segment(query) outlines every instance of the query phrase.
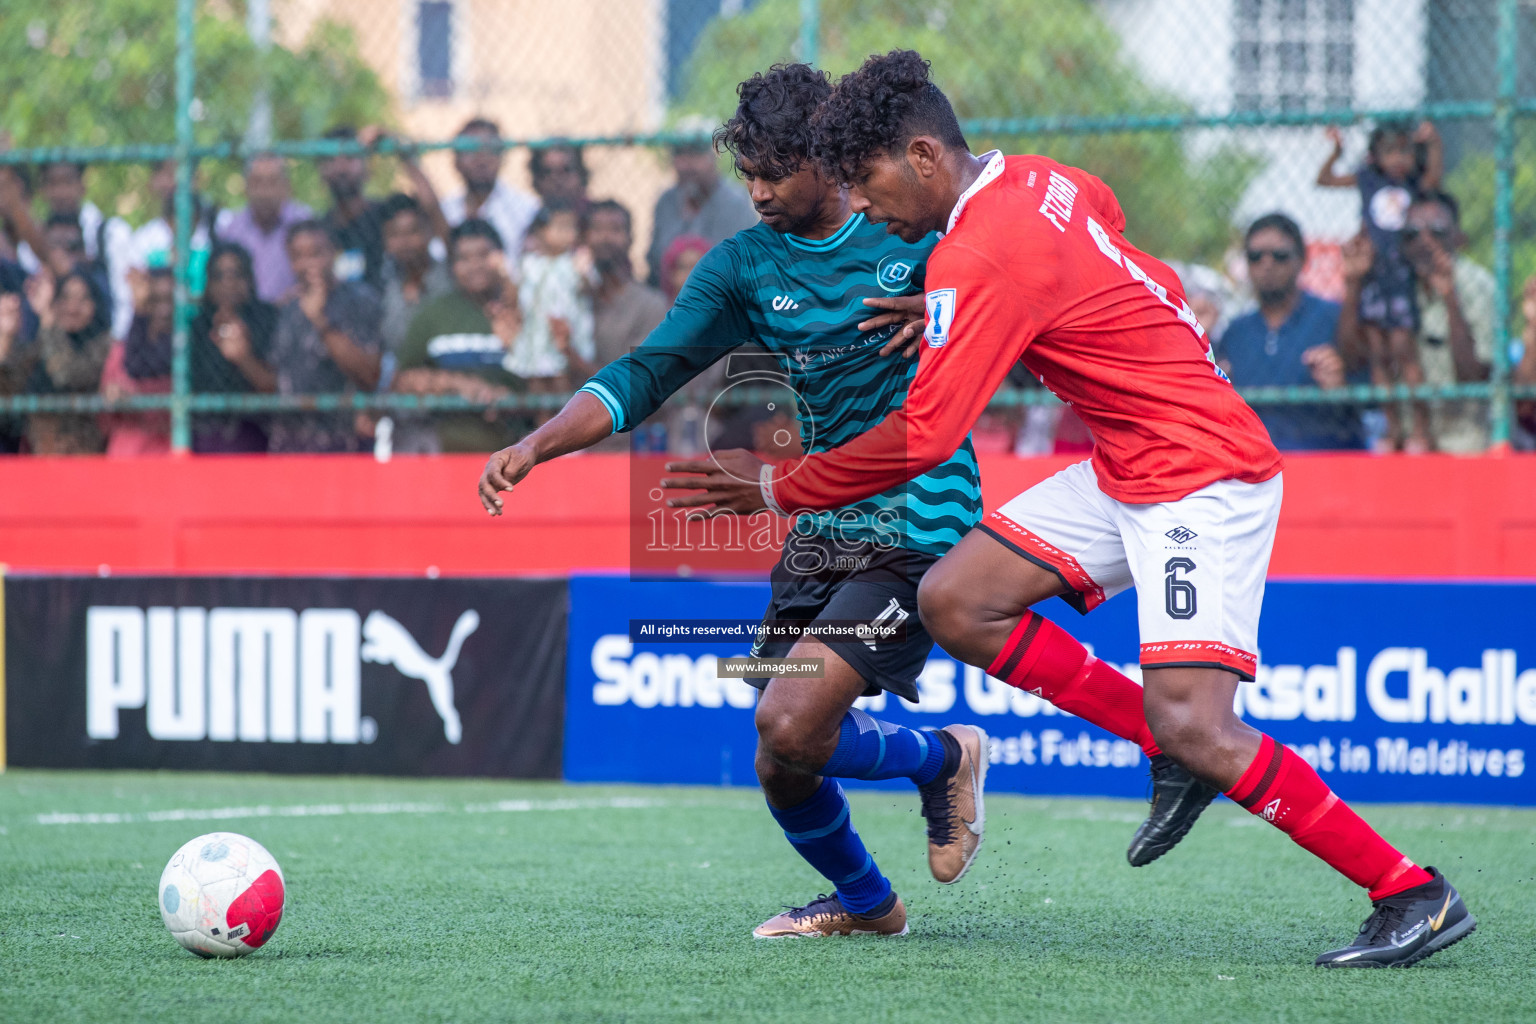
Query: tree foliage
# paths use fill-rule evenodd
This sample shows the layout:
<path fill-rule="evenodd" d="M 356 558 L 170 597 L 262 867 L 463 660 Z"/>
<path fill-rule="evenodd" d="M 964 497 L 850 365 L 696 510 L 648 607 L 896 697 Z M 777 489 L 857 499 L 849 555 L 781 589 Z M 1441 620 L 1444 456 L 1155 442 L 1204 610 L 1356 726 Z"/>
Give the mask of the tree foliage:
<path fill-rule="evenodd" d="M 836 76 L 853 69 L 869 55 L 898 47 L 916 49 L 932 62 L 935 78 L 953 102 L 961 119 L 1179 113 L 1187 108 L 1174 97 L 1147 84 L 1121 55 L 1121 41 L 1090 4 L 1057 0 L 996 0 L 987 4 L 950 0 L 823 0 L 818 63 Z M 1096 135 L 976 136 L 968 139 L 977 153 L 997 146 L 1009 152 L 1039 152 L 1101 176 L 1114 188 L 1129 218 L 1128 235 L 1139 247 L 1168 258 L 1216 260 L 1232 239 L 1232 212 L 1256 169 L 1255 158 L 1226 146 L 1195 160 L 1177 132 L 1144 131 Z M 728 116 L 738 81 L 776 62 L 795 59 L 800 10 L 797 0 L 763 0 L 744 14 L 717 18 L 701 36 L 675 113 Z"/>
<path fill-rule="evenodd" d="M 1486 267 L 1492 269 L 1495 216 L 1496 163 L 1493 155 L 1484 152 L 1467 155 L 1447 178 L 1446 188 L 1458 201 L 1462 226 L 1468 237 L 1467 253 Z M 1536 139 L 1530 129 L 1523 126 L 1517 138 L 1512 185 L 1513 223 L 1511 227 L 1511 307 L 1518 312 L 1522 285 L 1536 273 Z"/>
<path fill-rule="evenodd" d="M 5 0 L 0 20 L 0 124 L 17 148 L 58 145 L 89 146 L 174 142 L 175 135 L 176 6 L 166 0 L 92 0 L 88 3 L 53 0 Z M 301 46 L 289 49 L 276 42 L 262 55 L 247 37 L 243 0 L 217 5 L 199 3 L 195 27 L 195 141 L 204 144 L 242 139 L 253 99 L 265 85 L 272 100 L 274 138 L 314 138 L 335 122 L 376 123 L 387 118 L 391 101 L 374 72 L 363 62 L 350 29 L 330 21 L 318 20 Z M 103 165 L 91 173 L 88 191 L 99 206 L 138 221 L 155 215 L 144 187 L 150 170 L 142 165 Z M 220 203 L 238 202 L 239 181 L 231 164 L 203 167 L 202 190 Z M 295 186 L 318 201 L 318 185 L 311 173 L 299 174 Z"/>

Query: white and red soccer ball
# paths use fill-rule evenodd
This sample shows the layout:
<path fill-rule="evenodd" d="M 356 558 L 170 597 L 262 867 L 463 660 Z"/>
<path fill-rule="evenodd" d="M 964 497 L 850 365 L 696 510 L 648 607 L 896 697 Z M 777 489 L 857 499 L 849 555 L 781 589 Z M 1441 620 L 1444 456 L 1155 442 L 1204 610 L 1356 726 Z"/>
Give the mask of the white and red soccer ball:
<path fill-rule="evenodd" d="M 282 915 L 285 891 L 280 867 L 264 847 L 244 835 L 217 831 L 194 839 L 182 846 L 171 858 L 159 881 L 159 903 L 164 923 L 178 943 L 198 956 L 225 958 L 243 957 L 263 945 L 277 929 Z"/>

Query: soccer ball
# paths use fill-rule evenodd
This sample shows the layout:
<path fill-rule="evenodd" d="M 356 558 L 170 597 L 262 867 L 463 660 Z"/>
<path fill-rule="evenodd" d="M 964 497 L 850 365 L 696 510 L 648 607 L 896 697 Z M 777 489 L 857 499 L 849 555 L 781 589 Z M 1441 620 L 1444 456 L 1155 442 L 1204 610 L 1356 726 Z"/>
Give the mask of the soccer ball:
<path fill-rule="evenodd" d="M 172 855 L 159 882 L 159 903 L 164 923 L 179 945 L 202 957 L 234 958 L 244 956 L 263 945 L 277 929 L 282 915 L 285 892 L 281 869 L 265 848 L 247 836 L 218 831 L 192 839 Z"/>

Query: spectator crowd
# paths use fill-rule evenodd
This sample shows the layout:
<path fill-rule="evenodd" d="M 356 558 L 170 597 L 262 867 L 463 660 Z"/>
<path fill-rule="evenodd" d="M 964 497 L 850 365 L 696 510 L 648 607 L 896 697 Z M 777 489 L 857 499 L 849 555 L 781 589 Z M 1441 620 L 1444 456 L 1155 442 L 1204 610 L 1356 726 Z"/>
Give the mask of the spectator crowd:
<path fill-rule="evenodd" d="M 708 147 L 678 146 L 672 154 L 676 185 L 661 195 L 653 214 L 652 263 L 636 274 L 633 214 L 615 199 L 592 197 L 582 146 L 557 142 L 530 152 L 531 195 L 503 180 L 505 149 L 497 124 L 476 117 L 458 135 L 480 146 L 455 151 L 454 168 L 463 188 L 440 198 L 414 158 L 401 157 L 402 190 L 382 197 L 369 196 L 370 157 L 351 153 L 323 158 L 316 167 L 331 204 L 320 212 L 293 199 L 288 159 L 263 152 L 244 161 L 245 208 L 219 211 L 196 201 L 187 260 L 189 291 L 198 308 L 190 325 L 188 363 L 194 393 L 297 395 L 384 391 L 420 396 L 449 395 L 486 407 L 513 393 L 558 396 L 572 391 L 604 364 L 637 346 L 662 319 L 701 253 L 758 220 L 744 188 L 723 177 Z M 149 181 L 157 216 L 136 230 L 86 199 L 87 166 L 59 161 L 39 167 L 0 167 L 0 394 L 100 394 L 107 398 L 170 392 L 174 331 L 175 163 L 155 167 Z M 194 413 L 191 446 L 198 452 L 351 452 L 380 446 L 411 453 L 490 451 L 517 440 L 536 417 L 490 409 L 468 413 L 409 413 L 383 418 L 346 412 Z M 0 414 L 0 453 L 134 455 L 169 450 L 169 414 L 158 412 Z M 341 126 L 325 137 L 374 147 L 382 133 Z"/>
<path fill-rule="evenodd" d="M 327 411 L 194 413 L 191 447 L 197 452 L 484 452 L 510 444 L 549 410 L 511 414 L 492 408 L 505 395 L 566 395 L 606 363 L 638 345 L 664 317 L 693 267 L 711 246 L 757 222 L 751 200 L 707 146 L 680 145 L 671 152 L 675 182 L 656 201 L 644 272 L 636 274 L 633 216 L 620 201 L 591 197 L 583 147 L 557 141 L 529 152 L 530 195 L 503 178 L 505 150 L 497 124 L 477 117 L 462 127 L 453 165 L 462 188 L 442 197 L 403 147 L 400 192 L 372 197 L 368 155 L 324 157 L 316 167 L 331 204 L 320 212 L 293 199 L 288 159 L 263 152 L 244 161 L 244 208 L 219 210 L 195 201 L 187 264 L 194 311 L 187 357 L 194 392 L 297 395 L 378 391 L 461 398 L 484 411 L 377 415 Z M 1360 191 L 1362 231 L 1342 246 L 1342 300 L 1334 302 L 1301 287 L 1309 247 L 1295 219 L 1277 210 L 1247 225 L 1235 274 L 1176 263 L 1217 365 L 1238 385 L 1339 389 L 1351 384 L 1453 385 L 1490 379 L 1497 314 L 1492 274 L 1465 254 L 1457 201 L 1442 189 L 1438 134 L 1427 124 L 1378 126 L 1359 169 L 1338 174 L 1338 140 L 1317 183 Z M 87 166 L 61 162 L 0 169 L 0 394 L 101 394 L 109 399 L 170 391 L 174 332 L 175 164 L 155 167 L 149 181 L 156 217 L 136 229 L 86 199 Z M 1324 400 L 1258 408 L 1275 442 L 1283 450 L 1480 451 L 1489 444 L 1486 400 L 1409 401 L 1367 406 Z M 136 455 L 169 450 L 169 414 L 154 412 L 0 414 L 0 453 Z M 1093 439 L 1069 408 L 1035 405 L 982 421 L 977 446 L 1028 453 L 1087 451 Z M 1524 287 L 1524 356 L 1513 365 L 1516 381 L 1536 384 L 1536 283 Z M 637 444 L 664 449 L 672 409 L 636 433 Z M 372 148 L 382 133 L 342 126 L 326 136 Z M 1536 429 L 1536 410 L 1521 408 L 1523 424 Z M 1015 387 L 1038 386 L 1021 372 Z"/>

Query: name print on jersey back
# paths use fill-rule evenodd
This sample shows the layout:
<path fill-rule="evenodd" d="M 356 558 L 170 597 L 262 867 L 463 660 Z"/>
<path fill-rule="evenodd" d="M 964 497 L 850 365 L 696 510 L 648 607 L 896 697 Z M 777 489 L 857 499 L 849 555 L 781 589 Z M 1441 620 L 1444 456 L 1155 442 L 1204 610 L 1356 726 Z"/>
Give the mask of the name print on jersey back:
<path fill-rule="evenodd" d="M 1038 211 L 1061 232 L 1065 232 L 1067 224 L 1071 222 L 1074 204 L 1079 188 L 1062 174 L 1053 171 L 1049 173 L 1046 195 Z"/>

